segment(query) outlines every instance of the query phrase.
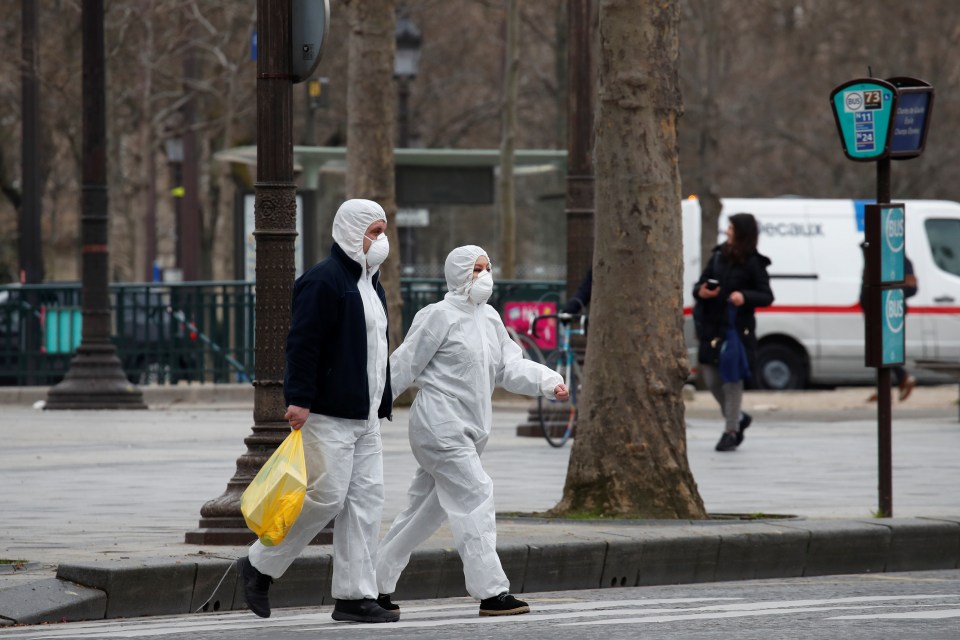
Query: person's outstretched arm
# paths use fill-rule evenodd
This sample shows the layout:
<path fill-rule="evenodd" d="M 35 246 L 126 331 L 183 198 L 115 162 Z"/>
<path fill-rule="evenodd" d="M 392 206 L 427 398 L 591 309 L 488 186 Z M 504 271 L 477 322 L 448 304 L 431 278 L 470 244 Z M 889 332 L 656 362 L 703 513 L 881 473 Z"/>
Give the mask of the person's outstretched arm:
<path fill-rule="evenodd" d="M 496 311 L 490 308 L 487 316 L 495 325 L 501 354 L 500 365 L 496 373 L 496 385 L 501 387 L 512 393 L 530 396 L 542 396 L 552 399 L 564 400 L 566 397 L 557 397 L 566 393 L 565 387 L 558 392 L 558 386 L 563 386 L 564 381 L 561 375 L 548 367 L 524 358 L 522 350 L 510 337 Z"/>

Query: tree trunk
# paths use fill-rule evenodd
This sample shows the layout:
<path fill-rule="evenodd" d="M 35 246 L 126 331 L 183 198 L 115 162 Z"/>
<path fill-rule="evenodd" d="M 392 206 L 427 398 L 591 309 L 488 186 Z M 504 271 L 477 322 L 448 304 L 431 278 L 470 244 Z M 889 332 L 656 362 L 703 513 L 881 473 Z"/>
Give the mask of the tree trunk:
<path fill-rule="evenodd" d="M 346 198 L 364 198 L 378 202 L 385 210 L 388 222 L 387 235 L 392 248 L 390 257 L 381 267 L 381 281 L 386 291 L 390 324 L 390 346 L 395 349 L 402 339 L 402 299 L 400 294 L 399 239 L 395 222 L 396 212 L 394 159 L 393 149 L 396 99 L 393 80 L 395 24 L 395 0 L 348 0 L 350 25 L 347 102 L 347 159 Z"/>
<path fill-rule="evenodd" d="M 600 59 L 595 152 L 596 194 L 594 275 L 591 325 L 579 419 L 562 501 L 554 510 L 559 515 L 574 512 L 638 518 L 704 518 L 706 514 L 687 460 L 682 389 L 688 371 L 682 333 L 682 250 L 676 127 L 681 106 L 677 68 L 679 11 L 675 0 L 646 1 L 604 0 L 600 4 Z"/>
<path fill-rule="evenodd" d="M 520 26 L 519 0 L 507 0 L 507 32 L 505 53 L 506 57 L 500 153 L 500 183 L 499 188 L 501 220 L 501 278 L 512 279 L 516 277 L 516 220 L 514 174 L 514 157 L 516 126 L 516 113 L 519 58 L 518 35 Z"/>

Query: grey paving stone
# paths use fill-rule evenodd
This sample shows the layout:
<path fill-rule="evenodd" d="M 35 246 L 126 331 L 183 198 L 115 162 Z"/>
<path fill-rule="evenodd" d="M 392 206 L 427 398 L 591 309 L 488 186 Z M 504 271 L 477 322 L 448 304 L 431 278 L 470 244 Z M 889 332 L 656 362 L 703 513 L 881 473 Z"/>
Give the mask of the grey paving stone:
<path fill-rule="evenodd" d="M 146 560 L 142 561 L 112 561 L 84 564 L 62 564 L 58 567 L 57 578 L 101 590 L 107 594 L 107 605 L 105 617 L 110 618 L 186 613 L 190 610 L 197 568 L 195 563 L 164 560 Z"/>
<path fill-rule="evenodd" d="M 415 551 L 411 554 L 410 561 L 400 576 L 395 593 L 395 599 L 399 600 L 418 599 L 428 599 L 444 596 L 438 596 L 438 589 L 441 582 L 442 570 L 446 557 L 443 549 L 425 549 Z"/>
<path fill-rule="evenodd" d="M 103 591 L 86 587 L 56 578 L 47 578 L 36 582 L 21 584 L 10 588 L 0 589 L 0 626 L 8 626 L 12 624 L 33 624 L 102 619 L 106 614 L 107 596 Z"/>
<path fill-rule="evenodd" d="M 764 524 L 741 524 L 725 528 L 720 537 L 720 547 L 714 579 L 720 581 L 796 577 L 803 575 L 810 534 L 804 531 L 783 529 Z"/>
<path fill-rule="evenodd" d="M 530 547 L 526 544 L 500 544 L 497 549 L 502 567 L 510 583 L 511 593 L 521 593 L 532 590 L 527 588 L 527 580 L 528 560 L 530 553 Z"/>
<path fill-rule="evenodd" d="M 810 537 L 803 576 L 835 575 L 849 573 L 880 573 L 884 571 L 890 550 L 891 536 L 889 528 L 855 521 L 802 521 L 770 525 L 772 526 L 808 532 Z"/>
<path fill-rule="evenodd" d="M 526 565 L 523 587 L 524 592 L 550 591 L 599 587 L 606 550 L 606 542 L 576 542 L 530 545 Z"/>
<path fill-rule="evenodd" d="M 691 529 L 687 531 L 652 531 L 641 539 L 642 550 L 636 583 L 638 586 L 708 582 L 714 580 L 717 565 L 720 543 L 720 538 L 717 527 L 705 527 L 701 529 Z"/>
<path fill-rule="evenodd" d="M 893 518 L 867 521 L 868 523 L 888 528 L 892 535 L 890 550 L 885 570 L 890 572 L 947 569 L 957 568 L 960 557 L 960 523 L 922 519 Z"/>
<path fill-rule="evenodd" d="M 457 597 L 467 595 L 462 562 L 456 549 L 448 547 L 441 549 L 442 557 L 440 561 L 440 572 L 437 591 L 439 597 Z M 501 562 L 503 562 L 503 556 L 501 552 Z M 523 546 L 524 552 L 527 547 Z"/>
<path fill-rule="evenodd" d="M 234 599 L 239 578 L 234 560 L 211 560 L 197 562 L 197 570 L 190 607 L 192 612 L 216 612 L 234 609 Z"/>
<path fill-rule="evenodd" d="M 620 539 L 607 542 L 607 549 L 600 581 L 600 587 L 604 588 L 628 586 L 637 586 L 640 570 L 642 566 L 642 557 L 643 549 L 641 541 L 632 539 Z"/>

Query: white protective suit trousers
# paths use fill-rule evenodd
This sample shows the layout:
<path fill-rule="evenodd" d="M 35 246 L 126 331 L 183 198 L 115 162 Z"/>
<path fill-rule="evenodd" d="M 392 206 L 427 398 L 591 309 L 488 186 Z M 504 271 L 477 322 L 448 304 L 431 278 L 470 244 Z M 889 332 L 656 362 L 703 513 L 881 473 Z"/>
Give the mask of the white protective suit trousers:
<path fill-rule="evenodd" d="M 393 593 L 401 573 L 409 561 L 412 551 L 431 536 L 442 524 L 445 518 L 449 521 L 455 543 L 463 564 L 467 593 L 481 600 L 509 591 L 509 583 L 496 552 L 496 525 L 492 480 L 482 468 L 479 457 L 487 441 L 486 434 L 475 442 L 464 430 L 461 423 L 444 423 L 429 427 L 411 422 L 410 441 L 413 453 L 419 464 L 408 493 L 409 503 L 405 510 L 397 516 L 380 546 L 377 558 L 377 580 L 380 593 Z"/>
<path fill-rule="evenodd" d="M 319 532 L 335 517 L 332 592 L 333 598 L 350 600 L 378 597 L 374 565 L 384 498 L 383 481 L 382 446 L 379 420 L 347 420 L 311 413 L 302 430 L 308 485 L 302 512 L 280 545 L 266 547 L 258 541 L 251 547 L 249 558 L 253 566 L 266 575 L 279 578 Z"/>

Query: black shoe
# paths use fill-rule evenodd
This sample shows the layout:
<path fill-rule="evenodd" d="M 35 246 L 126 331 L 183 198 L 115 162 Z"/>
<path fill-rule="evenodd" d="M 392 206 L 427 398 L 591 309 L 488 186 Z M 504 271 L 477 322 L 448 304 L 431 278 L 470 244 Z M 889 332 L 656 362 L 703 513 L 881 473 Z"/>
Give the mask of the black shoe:
<path fill-rule="evenodd" d="M 245 599 L 250 609 L 258 616 L 264 618 L 270 617 L 271 611 L 268 594 L 269 588 L 274 579 L 269 576 L 263 574 L 252 565 L 247 556 L 238 560 L 236 564 L 243 586 Z"/>
<path fill-rule="evenodd" d="M 744 430 L 750 426 L 752 422 L 752 416 L 742 411 L 742 416 L 739 422 L 739 430 L 736 435 L 736 445 L 739 446 L 743 442 L 744 438 Z"/>
<path fill-rule="evenodd" d="M 482 600 L 480 604 L 479 616 L 488 616 L 513 615 L 528 613 L 530 609 L 527 603 L 516 599 L 515 597 L 508 593 L 504 592 L 496 596 Z"/>
<path fill-rule="evenodd" d="M 388 611 L 400 611 L 399 605 L 392 603 L 390 594 L 379 594 L 376 601 L 379 606 Z"/>
<path fill-rule="evenodd" d="M 366 623 L 376 623 L 397 622 L 400 617 L 399 611 L 389 611 L 380 606 L 377 601 L 371 598 L 348 600 L 337 599 L 332 615 L 333 619 L 337 621 L 348 621 Z"/>
<path fill-rule="evenodd" d="M 724 432 L 720 440 L 715 448 L 718 451 L 723 452 L 736 450 L 737 446 L 736 438 L 737 438 L 736 434 L 728 432 Z"/>

